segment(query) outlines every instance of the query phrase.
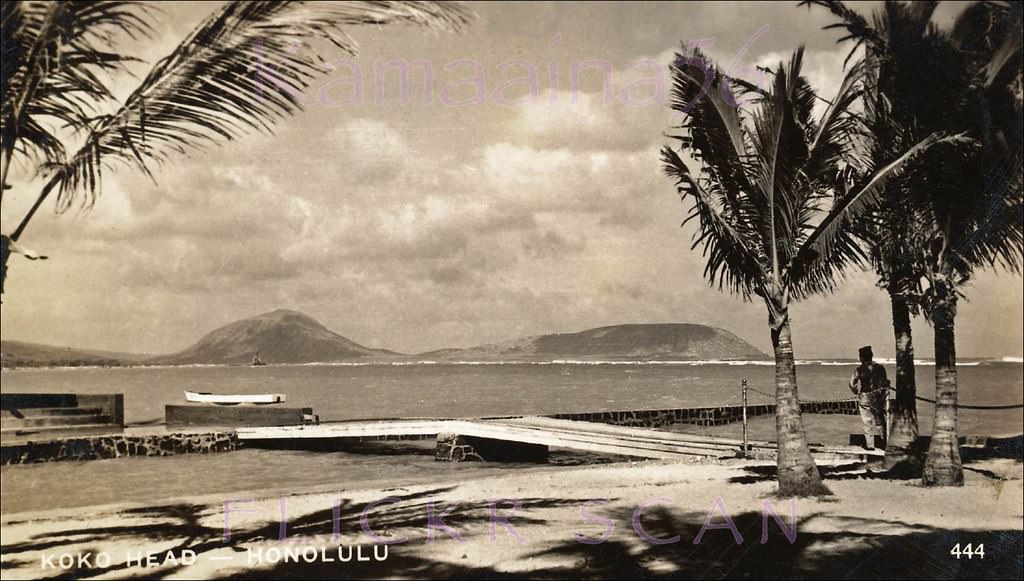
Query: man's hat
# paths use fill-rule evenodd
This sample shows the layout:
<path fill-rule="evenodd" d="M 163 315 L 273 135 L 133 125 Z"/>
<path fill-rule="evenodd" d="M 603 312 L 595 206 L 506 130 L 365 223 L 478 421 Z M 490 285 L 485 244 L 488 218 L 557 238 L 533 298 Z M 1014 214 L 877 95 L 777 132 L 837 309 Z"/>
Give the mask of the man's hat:
<path fill-rule="evenodd" d="M 869 344 L 868 346 L 864 346 L 859 348 L 859 354 L 860 356 L 873 355 L 872 348 Z"/>

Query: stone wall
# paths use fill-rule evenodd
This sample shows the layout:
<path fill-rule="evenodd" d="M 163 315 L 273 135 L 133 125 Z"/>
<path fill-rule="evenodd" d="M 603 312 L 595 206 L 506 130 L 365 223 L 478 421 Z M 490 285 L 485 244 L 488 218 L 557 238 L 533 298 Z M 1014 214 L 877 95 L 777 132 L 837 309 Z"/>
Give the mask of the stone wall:
<path fill-rule="evenodd" d="M 114 434 L 56 439 L 45 441 L 33 441 L 3 446 L 0 450 L 0 464 L 4 465 L 56 461 L 105 459 L 132 456 L 167 456 L 183 454 L 210 453 L 231 451 L 239 448 L 239 441 L 235 432 L 206 432 L 139 435 Z"/>

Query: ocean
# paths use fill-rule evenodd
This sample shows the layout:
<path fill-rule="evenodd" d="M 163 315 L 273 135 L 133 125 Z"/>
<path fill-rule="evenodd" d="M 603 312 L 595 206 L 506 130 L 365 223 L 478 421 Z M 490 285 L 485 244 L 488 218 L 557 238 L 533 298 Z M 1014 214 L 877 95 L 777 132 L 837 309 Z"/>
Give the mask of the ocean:
<path fill-rule="evenodd" d="M 311 406 L 324 421 L 365 418 L 487 416 L 665 408 L 740 403 L 742 378 L 749 379 L 751 403 L 770 402 L 774 383 L 774 366 L 768 362 L 591 363 L 559 362 L 547 364 L 456 364 L 240 366 L 18 369 L 0 372 L 3 392 L 125 393 L 126 421 L 135 424 L 162 424 L 164 404 L 183 403 L 185 389 L 227 393 L 280 392 L 287 394 L 289 405 Z M 333 452 L 247 449 L 229 454 L 125 458 L 87 462 L 64 462 L 0 467 L 2 513 L 115 503 L 193 502 L 198 481 L 204 494 L 229 496 L 253 490 L 266 497 L 334 486 L 390 488 L 415 482 L 461 480 L 499 475 L 506 471 L 556 469 L 560 466 L 616 461 L 596 454 L 554 449 L 548 465 L 490 463 L 438 464 L 433 461 L 433 442 L 384 443 L 365 450 L 340 449 Z M 962 403 L 974 405 L 1020 404 L 1024 396 L 1021 362 L 971 362 L 959 368 Z M 847 381 L 856 363 L 847 361 L 813 361 L 797 366 L 802 399 L 849 398 Z M 960 433 L 976 435 L 1021 434 L 1024 412 L 1020 410 L 961 410 Z M 809 441 L 845 443 L 847 435 L 861 431 L 858 416 L 805 415 L 804 422 Z M 673 426 L 673 430 L 739 438 L 741 425 L 711 427 Z M 769 415 L 751 420 L 751 439 L 774 440 L 774 420 Z M 933 367 L 924 363 L 918 369 L 919 395 L 934 397 Z M 919 404 L 920 433 L 931 433 L 933 406 Z"/>
<path fill-rule="evenodd" d="M 162 423 L 164 405 L 184 403 L 184 390 L 237 394 L 274 392 L 287 394 L 288 405 L 311 407 L 322 421 L 406 417 L 471 417 L 651 409 L 740 404 L 742 379 L 748 379 L 750 404 L 771 402 L 774 389 L 774 365 L 763 362 L 643 362 L 457 363 L 272 365 L 260 367 L 232 366 L 13 369 L 0 372 L 3 392 L 36 392 L 125 393 L 126 421 L 130 424 Z M 1020 404 L 1024 398 L 1024 366 L 1018 361 L 965 361 L 958 366 L 961 403 L 971 405 Z M 798 381 L 801 399 L 830 399 L 851 397 L 846 383 L 856 363 L 852 361 L 809 361 L 798 364 Z M 1016 434 L 1022 431 L 1024 412 L 1021 408 L 1006 410 L 960 410 L 961 434 Z M 917 365 L 918 396 L 934 399 L 934 367 L 926 362 Z M 930 428 L 932 405 L 922 402 L 919 407 L 923 434 Z M 895 373 L 891 363 L 886 365 L 891 379 Z"/>

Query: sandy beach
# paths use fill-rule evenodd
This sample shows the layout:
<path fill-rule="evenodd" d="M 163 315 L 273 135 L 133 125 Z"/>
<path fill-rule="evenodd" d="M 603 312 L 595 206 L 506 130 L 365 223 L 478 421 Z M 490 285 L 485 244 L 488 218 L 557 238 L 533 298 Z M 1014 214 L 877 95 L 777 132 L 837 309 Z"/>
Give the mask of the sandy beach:
<path fill-rule="evenodd" d="M 424 471 L 398 479 L 273 491 L 258 490 L 149 502 L 3 514 L 2 538 L 4 579 L 51 578 L 499 578 L 526 575 L 536 578 L 608 578 L 837 577 L 1018 578 L 1021 567 L 1024 492 L 1021 461 L 1013 458 L 981 457 L 966 462 L 964 488 L 921 488 L 917 480 L 888 481 L 856 461 L 821 465 L 834 496 L 795 500 L 774 498 L 774 467 L 771 462 L 735 461 L 699 463 L 652 461 L 517 470 L 495 475 Z M 956 544 L 984 545 L 984 557 L 949 554 Z"/>

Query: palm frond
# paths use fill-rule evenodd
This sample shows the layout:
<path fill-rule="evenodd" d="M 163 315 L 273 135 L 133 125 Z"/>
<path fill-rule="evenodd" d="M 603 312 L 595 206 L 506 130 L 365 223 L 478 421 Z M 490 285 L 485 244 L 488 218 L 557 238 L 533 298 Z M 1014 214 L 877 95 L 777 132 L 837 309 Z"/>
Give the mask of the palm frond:
<path fill-rule="evenodd" d="M 813 289 L 821 288 L 821 281 L 831 278 L 830 274 L 835 271 L 836 265 L 859 262 L 863 257 L 863 252 L 852 242 L 850 232 L 846 229 L 847 225 L 880 203 L 886 185 L 912 162 L 930 148 L 941 143 L 953 143 L 969 141 L 963 134 L 948 136 L 936 133 L 927 137 L 899 156 L 865 178 L 847 193 L 841 196 L 833 208 L 801 245 L 788 269 L 792 277 L 792 282 L 795 286 L 808 285 Z"/>
<path fill-rule="evenodd" d="M 884 8 L 888 14 L 889 22 L 900 20 L 910 23 L 910 27 L 904 27 L 904 34 L 911 38 L 923 38 L 928 36 L 928 31 L 933 25 L 931 19 L 940 2 L 936 0 L 920 0 L 913 2 L 904 3 L 890 1 L 885 3 Z"/>
<path fill-rule="evenodd" d="M 414 3 L 358 1 L 340 2 L 252 1 L 228 3 L 202 22 L 172 53 L 160 61 L 118 110 L 95 121 L 90 127 L 83 146 L 64 164 L 52 167 L 59 182 L 58 207 L 65 210 L 78 192 L 86 194 L 85 203 L 90 205 L 99 188 L 101 168 L 115 161 L 130 164 L 148 173 L 150 162 L 161 163 L 171 155 L 187 153 L 252 132 L 270 132 L 272 124 L 302 108 L 301 93 L 323 69 L 321 57 L 306 44 L 309 39 L 323 38 L 353 55 L 358 48 L 343 30 L 346 25 L 377 24 L 404 22 L 453 31 L 467 23 L 471 15 L 459 5 L 435 2 Z"/>
<path fill-rule="evenodd" d="M 670 104 L 671 108 L 685 116 L 682 127 L 689 135 L 680 139 L 681 145 L 704 163 L 708 175 L 706 181 L 724 184 L 722 191 L 726 197 L 727 211 L 737 216 L 751 214 L 751 208 L 744 203 L 738 192 L 750 189 L 749 179 L 744 170 L 744 165 L 749 154 L 741 119 L 735 98 L 730 104 L 722 95 L 723 88 L 728 91 L 731 87 L 723 87 L 721 71 L 698 50 L 688 53 L 677 53 L 670 68 L 673 81 Z"/>
<path fill-rule="evenodd" d="M 857 62 L 848 69 L 836 95 L 824 112 L 809 146 L 807 173 L 813 179 L 828 173 L 831 169 L 843 165 L 851 165 L 862 168 L 870 164 L 870 159 L 865 159 L 870 152 L 870 140 L 865 139 L 868 130 L 864 118 L 851 112 L 855 103 L 863 103 L 865 94 L 864 87 L 871 82 L 870 76 L 871 72 L 867 58 Z"/>
<path fill-rule="evenodd" d="M 968 273 L 976 266 L 1000 267 L 1009 272 L 1020 273 L 1022 269 L 1024 242 L 1024 228 L 1021 220 L 1024 215 L 1024 202 L 1018 197 L 996 197 L 991 199 L 976 225 L 965 238 L 954 246 L 958 261 L 966 267 L 956 268 L 961 272 Z"/>
<path fill-rule="evenodd" d="M 5 101 L 8 93 L 8 89 L 27 54 L 30 41 L 27 19 L 21 2 L 2 2 L 0 6 L 0 51 L 0 85 Z"/>
<path fill-rule="evenodd" d="M 822 6 L 839 18 L 839 22 L 824 26 L 824 30 L 845 27 L 847 34 L 837 40 L 837 45 L 850 40 L 855 44 L 844 61 L 844 67 L 856 52 L 864 43 L 877 44 L 881 42 L 876 29 L 872 27 L 864 17 L 838 0 L 803 0 L 798 2 L 798 6 Z"/>
<path fill-rule="evenodd" d="M 51 129 L 40 124 L 34 116 L 29 116 L 22 121 L 17 140 L 13 144 L 13 152 L 23 158 L 34 159 L 39 166 L 50 162 L 47 160 L 62 160 L 64 155 L 64 145 Z"/>
<path fill-rule="evenodd" d="M 935 264 L 935 269 L 957 274 L 964 278 L 970 277 L 975 268 L 998 267 L 1011 272 L 1020 272 L 1024 247 L 1021 243 L 1024 199 L 1021 186 L 1021 159 L 1002 160 L 988 156 L 981 145 L 974 143 L 969 146 L 947 146 L 931 155 L 934 159 L 929 175 L 919 177 L 922 186 L 913 192 L 916 213 L 923 222 L 923 229 L 931 240 L 942 241 L 946 251 L 940 264 Z"/>
<path fill-rule="evenodd" d="M 120 70 L 130 58 L 119 54 L 114 45 L 119 37 L 137 38 L 149 32 L 148 9 L 136 2 L 99 1 L 95 2 L 3 2 L 3 97 L 0 116 L 5 171 L 14 150 L 33 159 L 38 163 L 62 161 L 63 148 L 59 139 L 39 120 L 48 117 L 74 127 L 85 122 L 95 112 L 95 104 L 111 100 L 112 95 L 96 73 Z"/>
<path fill-rule="evenodd" d="M 691 249 L 702 247 L 702 254 L 706 260 L 704 276 L 712 286 L 717 285 L 719 289 L 727 288 L 749 300 L 751 293 L 763 292 L 767 281 L 767 265 L 764 255 L 755 248 L 758 242 L 756 233 L 750 232 L 744 223 L 737 221 L 737 217 L 725 210 L 720 202 L 722 198 L 709 195 L 693 177 L 687 165 L 675 151 L 668 147 L 663 147 L 661 156 L 665 173 L 676 180 L 677 191 L 684 200 L 688 198 L 694 203 L 685 223 L 696 218 L 698 222 L 698 231 L 695 235 Z"/>
<path fill-rule="evenodd" d="M 795 94 L 798 88 L 807 85 L 799 79 L 803 51 L 802 47 L 796 51 L 787 67 L 780 66 L 774 78 L 774 85 L 770 95 L 761 100 L 761 108 L 753 117 L 752 139 L 757 168 L 755 186 L 769 209 L 766 219 L 768 224 L 768 246 L 775 277 L 781 276 L 780 267 L 789 261 L 798 231 L 799 213 L 811 191 L 803 170 L 808 156 L 807 134 L 798 122 Z"/>

